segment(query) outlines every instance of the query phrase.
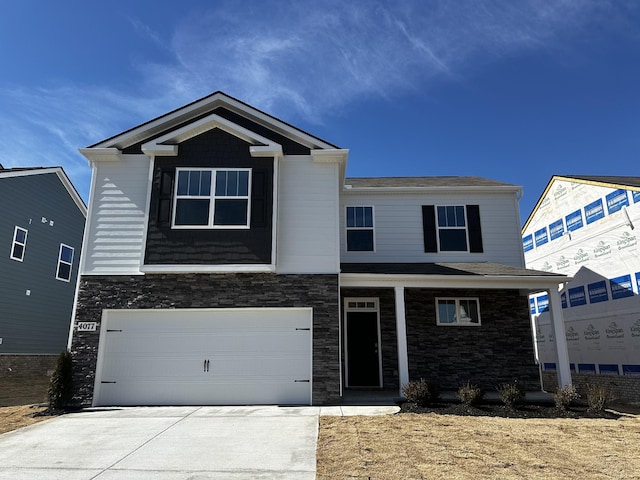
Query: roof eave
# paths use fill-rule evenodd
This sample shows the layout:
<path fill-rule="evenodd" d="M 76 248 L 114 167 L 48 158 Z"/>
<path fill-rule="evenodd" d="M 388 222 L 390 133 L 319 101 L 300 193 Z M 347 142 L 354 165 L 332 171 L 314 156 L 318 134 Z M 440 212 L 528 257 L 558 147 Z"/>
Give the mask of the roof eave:
<path fill-rule="evenodd" d="M 419 288 L 467 288 L 490 289 L 503 288 L 536 291 L 550 289 L 557 289 L 558 285 L 571 281 L 573 277 L 561 275 L 533 275 L 529 276 L 519 275 L 431 275 L 409 274 L 382 274 L 360 273 L 340 273 L 340 284 L 344 287 L 362 287 L 401 286 Z"/>

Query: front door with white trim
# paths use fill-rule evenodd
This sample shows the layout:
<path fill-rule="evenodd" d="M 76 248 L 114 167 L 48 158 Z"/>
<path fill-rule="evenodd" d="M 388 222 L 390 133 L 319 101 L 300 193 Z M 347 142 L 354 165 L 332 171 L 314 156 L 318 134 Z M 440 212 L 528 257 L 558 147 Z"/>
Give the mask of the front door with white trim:
<path fill-rule="evenodd" d="M 347 387 L 373 387 L 377 388 L 382 386 L 379 312 L 378 307 L 379 303 L 377 298 L 346 298 L 345 303 L 345 319 L 346 375 Z"/>

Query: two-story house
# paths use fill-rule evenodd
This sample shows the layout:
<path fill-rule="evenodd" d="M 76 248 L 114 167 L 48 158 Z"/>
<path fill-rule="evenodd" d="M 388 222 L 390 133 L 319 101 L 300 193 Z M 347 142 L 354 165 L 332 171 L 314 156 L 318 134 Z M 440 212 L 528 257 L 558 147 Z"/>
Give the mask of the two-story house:
<path fill-rule="evenodd" d="M 520 187 L 474 177 L 345 179 L 348 152 L 222 93 L 218 92 L 82 150 L 91 163 L 93 174 L 72 345 L 80 401 L 93 405 L 226 404 L 327 404 L 339 402 L 346 389 L 385 389 L 397 391 L 411 379 L 425 378 L 453 389 L 470 379 L 489 388 L 518 377 L 534 389 L 539 376 L 534 361 L 527 294 L 544 289 L 554 295 L 565 276 L 526 269 L 520 239 L 518 202 Z"/>
<path fill-rule="evenodd" d="M 55 367 L 57 355 L 67 347 L 77 282 L 77 276 L 86 212 L 86 206 L 61 167 L 4 168 L 0 165 L 0 277 L 0 375 L 45 375 Z"/>
<path fill-rule="evenodd" d="M 640 251 L 637 228 L 640 223 L 640 177 L 610 176 L 558 175 L 551 178 L 523 228 L 523 246 L 528 267 L 540 270 L 568 275 L 574 278 L 560 290 L 565 327 L 561 336 L 554 335 L 547 307 L 549 302 L 545 293 L 533 295 L 531 299 L 531 313 L 536 325 L 536 348 L 545 383 L 553 382 L 556 372 L 556 341 L 566 341 L 573 381 L 576 385 L 601 384 L 609 386 L 616 397 L 634 401 L 640 400 Z"/>

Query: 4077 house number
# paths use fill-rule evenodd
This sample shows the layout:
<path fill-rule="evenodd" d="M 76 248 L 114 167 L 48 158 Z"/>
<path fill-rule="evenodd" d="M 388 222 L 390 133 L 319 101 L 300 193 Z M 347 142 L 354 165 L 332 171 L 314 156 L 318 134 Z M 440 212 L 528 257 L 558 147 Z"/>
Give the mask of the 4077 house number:
<path fill-rule="evenodd" d="M 77 325 L 77 331 L 80 332 L 93 332 L 97 330 L 97 322 L 78 322 Z"/>

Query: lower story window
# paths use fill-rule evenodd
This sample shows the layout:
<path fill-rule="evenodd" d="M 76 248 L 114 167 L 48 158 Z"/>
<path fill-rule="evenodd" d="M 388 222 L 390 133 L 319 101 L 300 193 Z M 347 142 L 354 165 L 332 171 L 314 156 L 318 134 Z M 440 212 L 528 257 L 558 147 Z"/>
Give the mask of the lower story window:
<path fill-rule="evenodd" d="M 480 325 L 479 299 L 475 298 L 436 298 L 437 325 L 450 325 L 473 326 Z"/>

